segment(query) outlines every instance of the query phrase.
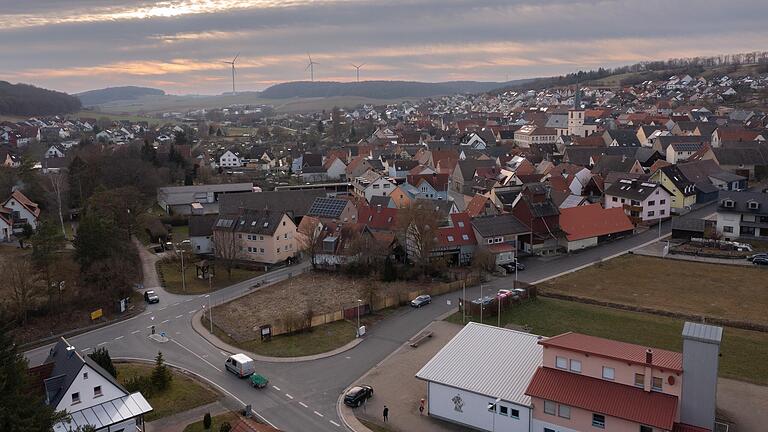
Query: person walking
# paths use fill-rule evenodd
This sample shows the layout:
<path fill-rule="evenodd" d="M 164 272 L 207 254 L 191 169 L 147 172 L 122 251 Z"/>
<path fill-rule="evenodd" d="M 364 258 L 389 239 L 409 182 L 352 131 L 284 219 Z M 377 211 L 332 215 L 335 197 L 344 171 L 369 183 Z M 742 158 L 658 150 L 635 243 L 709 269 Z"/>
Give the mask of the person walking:
<path fill-rule="evenodd" d="M 383 417 L 385 424 L 388 420 L 389 408 L 385 405 L 383 409 Z"/>
<path fill-rule="evenodd" d="M 425 407 L 425 399 L 421 398 L 423 399 L 420 399 L 420 404 L 419 409 L 420 415 L 423 415 Z"/>

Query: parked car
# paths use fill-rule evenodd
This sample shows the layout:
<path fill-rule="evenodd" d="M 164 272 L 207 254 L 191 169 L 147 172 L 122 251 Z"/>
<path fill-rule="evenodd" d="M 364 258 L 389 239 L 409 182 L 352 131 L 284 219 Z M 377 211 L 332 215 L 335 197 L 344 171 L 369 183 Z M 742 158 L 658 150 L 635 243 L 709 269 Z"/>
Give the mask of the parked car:
<path fill-rule="evenodd" d="M 344 403 L 348 406 L 353 407 L 357 407 L 363 404 L 365 400 L 366 400 L 372 397 L 374 392 L 373 388 L 369 385 L 361 385 L 359 386 L 355 386 L 348 390 L 344 397 Z"/>
<path fill-rule="evenodd" d="M 484 297 L 473 300 L 472 303 L 475 304 L 479 305 L 481 304 L 485 306 L 491 304 L 493 300 L 493 297 L 489 296 L 484 296 Z"/>
<path fill-rule="evenodd" d="M 526 268 L 524 264 L 523 264 L 518 260 L 517 260 L 510 263 L 501 265 L 501 267 L 505 269 L 508 274 L 513 273 L 514 273 L 516 269 L 518 271 L 522 271 Z"/>
<path fill-rule="evenodd" d="M 751 262 L 752 262 L 757 258 L 768 258 L 768 253 L 758 253 L 748 256 L 746 259 Z"/>
<path fill-rule="evenodd" d="M 512 290 L 503 289 L 499 289 L 496 295 L 497 298 L 504 298 L 512 296 L 514 294 Z"/>
<path fill-rule="evenodd" d="M 758 265 L 768 265 L 768 257 L 757 257 L 752 260 L 753 264 Z"/>
<path fill-rule="evenodd" d="M 419 308 L 424 305 L 431 303 L 431 296 L 429 295 L 419 295 L 409 303 L 413 307 Z"/>
<path fill-rule="evenodd" d="M 226 369 L 242 378 L 251 375 L 255 372 L 255 365 L 252 359 L 244 354 L 240 353 L 229 356 L 225 363 L 225 367 Z"/>
<path fill-rule="evenodd" d="M 145 301 L 149 304 L 159 303 L 159 297 L 155 292 L 154 290 L 148 290 L 144 292 L 144 297 Z"/>

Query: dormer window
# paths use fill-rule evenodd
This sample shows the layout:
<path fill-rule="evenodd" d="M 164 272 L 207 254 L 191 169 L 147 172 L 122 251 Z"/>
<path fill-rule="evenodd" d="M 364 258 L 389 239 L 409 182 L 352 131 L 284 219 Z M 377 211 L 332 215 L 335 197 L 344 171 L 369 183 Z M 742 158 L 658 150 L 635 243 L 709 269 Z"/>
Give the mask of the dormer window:
<path fill-rule="evenodd" d="M 734 201 L 730 199 L 727 199 L 723 200 L 723 207 L 728 208 L 733 208 L 734 206 Z"/>
<path fill-rule="evenodd" d="M 751 210 L 755 210 L 759 209 L 760 205 L 757 201 L 749 201 L 748 204 L 748 208 Z"/>

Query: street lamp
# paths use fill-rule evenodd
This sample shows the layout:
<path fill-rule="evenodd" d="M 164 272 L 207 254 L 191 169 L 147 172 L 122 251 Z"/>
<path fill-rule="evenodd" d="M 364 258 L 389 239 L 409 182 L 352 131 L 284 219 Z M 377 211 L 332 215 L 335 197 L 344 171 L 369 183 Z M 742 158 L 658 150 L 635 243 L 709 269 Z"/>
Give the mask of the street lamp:
<path fill-rule="evenodd" d="M 356 331 L 357 337 L 360 337 L 360 308 L 362 301 L 363 300 L 359 299 L 356 301 L 358 302 L 357 307 L 357 327 Z"/>
<path fill-rule="evenodd" d="M 213 336 L 213 323 L 212 314 L 211 299 L 211 295 L 209 294 L 204 297 L 208 298 L 209 321 L 210 325 L 210 332 Z"/>
<path fill-rule="evenodd" d="M 489 403 L 488 405 L 488 409 L 492 414 L 492 432 L 495 432 L 495 420 L 498 403 L 502 400 L 498 397 L 493 403 Z"/>
<path fill-rule="evenodd" d="M 185 274 L 184 261 L 184 256 L 183 254 L 184 250 L 183 248 L 184 242 L 179 242 L 181 243 L 176 243 L 176 247 L 178 247 L 179 252 L 181 256 L 181 263 L 182 289 L 185 294 L 186 292 Z"/>

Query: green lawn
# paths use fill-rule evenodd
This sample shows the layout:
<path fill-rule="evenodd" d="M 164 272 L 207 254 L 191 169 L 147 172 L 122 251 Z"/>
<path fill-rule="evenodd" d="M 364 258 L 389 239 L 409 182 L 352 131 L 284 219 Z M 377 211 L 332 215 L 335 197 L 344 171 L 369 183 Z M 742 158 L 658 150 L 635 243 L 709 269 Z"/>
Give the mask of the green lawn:
<path fill-rule="evenodd" d="M 227 413 L 215 416 L 212 417 L 212 422 L 210 431 L 215 432 L 219 431 L 220 425 L 226 422 L 229 422 L 233 429 L 240 417 L 235 413 L 231 412 L 227 412 Z M 191 423 L 184 428 L 183 432 L 207 432 L 203 425 L 203 419 L 201 418 L 200 420 L 193 423 Z"/>
<path fill-rule="evenodd" d="M 157 263 L 157 269 L 162 274 L 164 288 L 169 292 L 179 294 L 198 294 L 210 292 L 208 279 L 200 279 L 196 278 L 196 269 L 194 261 L 187 261 L 188 255 L 189 254 L 185 253 L 185 267 L 184 271 L 186 278 L 185 282 L 186 286 L 185 291 L 183 288 L 181 273 L 181 265 L 180 261 L 161 261 Z M 255 277 L 264 273 L 261 271 L 233 268 L 231 278 L 224 267 L 216 267 L 216 274 L 213 278 L 210 285 L 214 291 L 218 289 L 226 287 L 238 282 Z"/>
<path fill-rule="evenodd" d="M 251 352 L 261 355 L 275 357 L 295 357 L 312 355 L 327 352 L 343 346 L 353 340 L 356 334 L 355 324 L 342 320 L 314 327 L 309 331 L 288 335 L 279 335 L 274 337 L 268 342 L 263 342 L 259 339 L 239 343 L 231 338 L 214 325 L 214 333 L 217 337 L 230 344 Z M 209 322 L 206 315 L 203 319 L 203 324 L 208 328 Z M 216 316 L 214 311 L 214 324 Z"/>
<path fill-rule="evenodd" d="M 154 395 L 147 400 L 153 408 L 152 412 L 145 416 L 145 421 L 151 421 L 171 415 L 183 412 L 193 408 L 211 403 L 219 399 L 219 395 L 209 388 L 188 377 L 174 371 L 170 388 L 161 394 Z M 150 375 L 153 368 L 153 365 L 132 363 L 116 363 L 119 381 L 123 383 L 132 376 L 143 376 Z"/>
<path fill-rule="evenodd" d="M 665 349 L 682 351 L 682 340 L 681 335 L 683 320 L 653 315 L 540 297 L 510 309 L 502 314 L 502 326 L 508 323 L 530 326 L 532 333 L 551 336 L 571 331 Z M 768 334 L 731 328 L 725 328 L 721 350 L 720 376 L 751 382 L 762 385 L 768 385 L 768 362 L 753 360 L 768 358 Z M 461 323 L 462 317 L 460 311 L 447 319 L 452 322 Z M 495 316 L 483 320 L 487 324 L 494 325 L 498 322 Z M 476 318 L 472 321 L 480 321 Z"/>

